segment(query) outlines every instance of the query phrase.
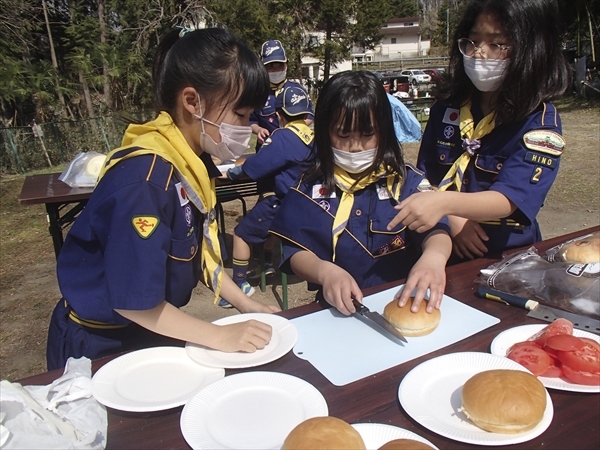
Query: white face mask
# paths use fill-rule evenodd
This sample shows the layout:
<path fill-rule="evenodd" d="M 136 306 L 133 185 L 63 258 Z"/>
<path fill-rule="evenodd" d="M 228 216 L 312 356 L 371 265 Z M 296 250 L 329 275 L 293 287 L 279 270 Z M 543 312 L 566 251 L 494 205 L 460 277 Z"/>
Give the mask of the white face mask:
<path fill-rule="evenodd" d="M 235 160 L 245 153 L 249 147 L 249 143 L 252 131 L 250 126 L 238 126 L 229 124 L 224 122 L 219 125 L 204 118 L 200 115 L 194 114 L 195 117 L 201 120 L 202 130 L 200 137 L 200 145 L 202 150 L 222 160 Z M 212 137 L 205 132 L 204 121 L 219 128 L 221 138 L 221 142 L 217 144 Z"/>
<path fill-rule="evenodd" d="M 509 59 L 499 60 L 489 60 L 469 57 L 463 55 L 463 63 L 465 71 L 467 75 L 477 89 L 482 92 L 489 92 L 497 90 L 500 86 L 506 74 L 505 70 L 508 65 Z"/>
<path fill-rule="evenodd" d="M 286 74 L 287 70 L 283 70 L 283 71 L 274 72 L 270 72 L 268 73 L 270 82 L 274 84 L 278 84 L 282 82 L 286 79 Z"/>
<path fill-rule="evenodd" d="M 372 165 L 377 155 L 377 148 L 356 152 L 348 152 L 332 147 L 334 163 L 339 167 L 345 170 L 346 172 L 354 174 L 360 173 L 364 171 Z"/>

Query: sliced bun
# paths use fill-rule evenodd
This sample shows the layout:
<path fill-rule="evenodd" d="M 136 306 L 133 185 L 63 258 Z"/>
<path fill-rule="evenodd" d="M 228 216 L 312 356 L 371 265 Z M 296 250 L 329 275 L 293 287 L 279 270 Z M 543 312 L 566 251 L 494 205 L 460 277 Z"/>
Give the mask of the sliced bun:
<path fill-rule="evenodd" d="M 412 296 L 404 307 L 400 308 L 396 299 L 393 300 L 385 306 L 383 316 L 405 336 L 423 336 L 429 334 L 435 330 L 439 324 L 441 317 L 441 311 L 435 308 L 431 314 L 426 311 L 427 301 L 423 300 L 420 305 L 418 312 L 414 313 L 410 310 L 414 301 Z"/>
<path fill-rule="evenodd" d="M 89 160 L 86 164 L 85 169 L 85 174 L 96 177 L 98 176 L 103 166 L 106 159 L 106 155 L 96 155 Z"/>
<path fill-rule="evenodd" d="M 566 262 L 575 263 L 594 263 L 600 261 L 600 233 L 595 233 L 588 238 L 576 240 L 564 245 L 561 250 L 563 258 Z"/>
<path fill-rule="evenodd" d="M 316 417 L 305 420 L 294 428 L 288 435 L 283 444 L 282 450 L 319 449 L 327 450 L 344 449 L 366 449 L 364 442 L 360 434 L 353 427 L 343 420 L 329 416 L 324 417 Z"/>
<path fill-rule="evenodd" d="M 429 445 L 422 442 L 411 439 L 398 439 L 387 442 L 377 450 L 431 450 L 434 448 Z"/>
<path fill-rule="evenodd" d="M 532 429 L 541 422 L 546 408 L 546 390 L 538 378 L 527 372 L 516 370 L 490 370 L 476 374 L 468 380 L 463 387 L 462 394 L 462 405 L 463 411 L 471 421 L 484 430 L 499 433 L 521 433 Z"/>

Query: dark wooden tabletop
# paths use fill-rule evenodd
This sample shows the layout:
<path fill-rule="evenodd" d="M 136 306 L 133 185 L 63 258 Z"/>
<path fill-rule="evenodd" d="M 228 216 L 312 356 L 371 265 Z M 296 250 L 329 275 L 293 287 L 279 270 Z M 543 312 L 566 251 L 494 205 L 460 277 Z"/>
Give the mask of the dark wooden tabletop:
<path fill-rule="evenodd" d="M 389 424 L 409 430 L 422 436 L 441 449 L 455 449 L 474 448 L 478 446 L 448 439 L 430 431 L 413 420 L 403 409 L 398 400 L 398 387 L 404 376 L 415 367 L 432 358 L 446 354 L 466 351 L 489 352 L 491 342 L 501 331 L 523 324 L 544 323 L 526 316 L 526 310 L 479 298 L 475 296 L 478 285 L 473 281 L 479 276 L 479 270 L 497 261 L 492 259 L 479 259 L 447 268 L 446 294 L 493 316 L 500 318 L 501 322 L 475 335 L 449 346 L 353 383 L 339 387 L 332 384 L 307 361 L 299 359 L 291 352 L 274 362 L 255 368 L 239 370 L 226 370 L 227 375 L 251 370 L 283 372 L 298 377 L 314 385 L 326 399 L 330 415 L 341 418 L 350 423 L 363 423 L 367 422 Z M 554 408 L 554 416 L 550 427 L 538 437 L 528 442 L 497 448 L 526 449 L 600 449 L 600 394 L 590 394 L 553 390 L 549 390 Z M 162 448 L 185 449 L 189 448 L 182 435 L 179 423 L 182 407 L 151 413 L 127 413 L 108 408 L 108 448 Z M 593 231 L 599 231 L 599 226 L 542 242 L 535 246 L 541 251 L 572 238 Z M 54 371 L 19 380 L 23 384 L 48 384 L 61 375 L 61 371 Z M 293 318 L 321 310 L 318 304 L 314 303 L 282 312 L 283 317 Z M 93 362 L 94 371 L 115 357 L 107 357 Z M 400 282 L 385 285 L 364 292 L 368 294 L 392 287 Z"/>

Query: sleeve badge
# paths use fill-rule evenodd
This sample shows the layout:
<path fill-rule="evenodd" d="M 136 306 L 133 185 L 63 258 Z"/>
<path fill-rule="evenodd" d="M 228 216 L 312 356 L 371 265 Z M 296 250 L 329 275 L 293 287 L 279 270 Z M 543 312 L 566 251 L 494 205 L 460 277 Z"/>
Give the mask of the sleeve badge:
<path fill-rule="evenodd" d="M 560 156 L 565 146 L 565 142 L 562 136 L 555 132 L 548 130 L 535 130 L 527 133 L 523 136 L 523 140 L 526 147 L 532 150 L 556 156 Z"/>
<path fill-rule="evenodd" d="M 160 221 L 158 217 L 152 216 L 134 216 L 132 219 L 132 223 L 133 227 L 140 237 L 144 239 L 148 239 L 154 232 L 157 228 Z"/>

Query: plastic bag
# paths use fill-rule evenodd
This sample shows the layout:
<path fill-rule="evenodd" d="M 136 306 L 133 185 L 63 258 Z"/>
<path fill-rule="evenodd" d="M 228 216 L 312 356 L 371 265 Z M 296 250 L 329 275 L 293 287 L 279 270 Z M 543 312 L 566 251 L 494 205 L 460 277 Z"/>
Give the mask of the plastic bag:
<path fill-rule="evenodd" d="M 107 410 L 92 395 L 91 362 L 88 358 L 69 358 L 63 375 L 48 386 L 24 386 L 4 380 L 0 382 L 1 392 L 0 411 L 0 448 L 5 449 L 101 449 L 106 447 L 107 433 Z"/>
<path fill-rule="evenodd" d="M 547 259 L 551 262 L 584 263 L 589 263 L 600 262 L 600 232 L 595 232 L 590 234 L 572 239 L 550 249 L 546 253 Z"/>
<path fill-rule="evenodd" d="M 58 179 L 72 187 L 94 187 L 97 181 L 100 172 L 106 159 L 106 155 L 92 151 L 87 152 L 80 152 L 75 157 L 60 175 Z"/>
<path fill-rule="evenodd" d="M 534 246 L 527 250 L 509 256 L 502 261 L 480 271 L 481 275 L 476 281 L 498 290 L 529 299 L 536 300 L 545 305 L 594 318 L 600 318 L 600 263 L 580 264 L 573 264 L 558 262 L 551 262 L 539 255 Z"/>

